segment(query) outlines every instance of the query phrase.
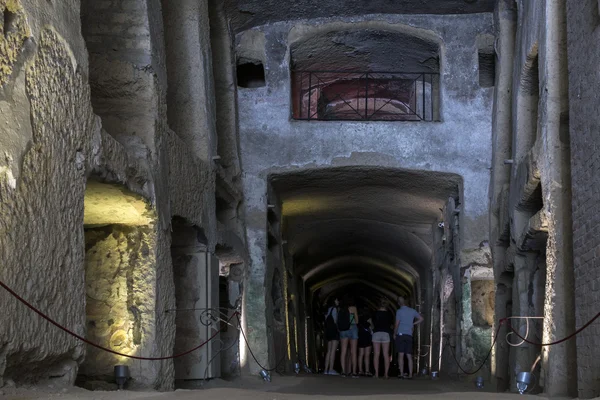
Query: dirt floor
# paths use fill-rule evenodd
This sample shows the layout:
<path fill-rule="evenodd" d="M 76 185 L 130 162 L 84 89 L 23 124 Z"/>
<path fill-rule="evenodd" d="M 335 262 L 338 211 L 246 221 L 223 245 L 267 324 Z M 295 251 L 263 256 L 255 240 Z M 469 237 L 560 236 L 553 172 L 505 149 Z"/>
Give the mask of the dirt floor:
<path fill-rule="evenodd" d="M 378 380 L 371 378 L 361 378 L 357 379 L 325 376 L 312 376 L 288 377 L 274 376 L 272 383 L 264 383 L 258 378 L 254 379 L 246 378 L 230 382 L 218 380 L 211 381 L 194 390 L 185 390 L 179 389 L 173 392 L 101 391 L 89 391 L 79 388 L 54 388 L 39 385 L 31 388 L 1 388 L 0 399 L 51 399 L 66 400 L 77 399 L 98 400 L 169 399 L 238 400 L 300 400 L 313 398 L 346 399 L 350 397 L 354 400 L 386 400 L 437 399 L 441 400 L 516 399 L 517 394 L 491 392 L 491 386 L 481 391 L 477 390 L 471 381 L 459 382 L 444 378 L 435 381 L 425 378 L 418 378 L 410 381 L 394 379 L 386 380 Z M 538 396 L 526 396 L 530 398 L 541 398 Z"/>

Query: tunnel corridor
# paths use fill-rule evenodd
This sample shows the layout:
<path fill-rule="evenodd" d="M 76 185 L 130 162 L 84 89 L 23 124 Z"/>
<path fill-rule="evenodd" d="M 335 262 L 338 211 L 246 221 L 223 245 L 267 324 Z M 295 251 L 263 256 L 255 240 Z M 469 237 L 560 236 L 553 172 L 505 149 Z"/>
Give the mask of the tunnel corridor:
<path fill-rule="evenodd" d="M 443 233 L 443 212 L 449 200 L 458 204 L 462 182 L 460 177 L 452 174 L 372 167 L 332 167 L 271 175 L 269 181 L 272 189 L 270 203 L 279 203 L 274 209 L 280 209 L 282 254 L 285 273 L 276 269 L 276 277 L 285 276 L 288 300 L 300 303 L 299 311 L 288 310 L 288 321 L 289 325 L 296 325 L 301 339 L 297 340 L 294 332 L 288 332 L 288 340 L 298 354 L 290 354 L 291 359 L 307 360 L 308 364 L 317 370 L 322 369 L 324 353 L 323 323 L 327 305 L 334 298 L 353 297 L 360 312 L 374 313 L 379 301 L 385 299 L 391 312 L 395 313 L 400 295 L 406 298 L 409 304 L 424 316 L 425 321 L 415 332 L 415 357 L 418 366 L 435 364 L 435 369 L 439 369 L 439 360 L 428 354 L 433 332 L 438 336 L 441 332 L 439 315 L 432 321 L 432 306 L 440 303 L 441 291 L 433 271 L 437 264 L 435 251 L 445 240 Z M 281 357 L 284 349 L 278 348 L 277 358 Z"/>

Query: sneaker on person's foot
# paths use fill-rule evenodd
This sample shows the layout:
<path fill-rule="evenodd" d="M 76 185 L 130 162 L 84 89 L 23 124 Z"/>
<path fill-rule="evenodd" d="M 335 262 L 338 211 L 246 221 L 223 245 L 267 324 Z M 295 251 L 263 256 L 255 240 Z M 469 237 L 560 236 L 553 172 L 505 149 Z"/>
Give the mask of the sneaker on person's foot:
<path fill-rule="evenodd" d="M 340 374 L 338 373 L 334 370 L 330 370 L 328 374 L 331 375 L 337 376 Z"/>

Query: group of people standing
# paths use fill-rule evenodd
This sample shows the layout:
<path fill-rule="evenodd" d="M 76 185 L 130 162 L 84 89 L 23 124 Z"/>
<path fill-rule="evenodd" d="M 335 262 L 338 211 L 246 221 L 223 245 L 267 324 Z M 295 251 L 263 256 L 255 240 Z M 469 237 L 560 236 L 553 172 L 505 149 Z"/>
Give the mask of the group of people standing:
<path fill-rule="evenodd" d="M 398 355 L 398 361 L 400 372 L 399 376 L 404 379 L 404 355 L 408 357 L 408 372 L 407 379 L 412 379 L 413 373 L 413 362 L 412 355 L 413 343 L 412 338 L 414 327 L 423 321 L 423 317 L 415 310 L 407 306 L 404 298 L 398 297 L 399 307 L 396 312 L 395 318 L 388 309 L 388 301 L 384 299 L 380 300 L 377 310 L 370 314 L 366 309 L 359 312 L 352 298 L 346 297 L 340 302 L 336 297 L 328 306 L 325 318 L 325 338 L 327 342 L 327 349 L 324 370 L 324 375 L 340 375 L 335 369 L 335 365 L 338 345 L 341 344 L 340 353 L 341 375 L 355 377 L 362 376 L 373 376 L 370 371 L 372 350 L 375 377 L 379 378 L 380 360 L 383 356 L 384 373 L 383 378 L 388 379 L 391 360 L 391 348 L 392 341 Z"/>

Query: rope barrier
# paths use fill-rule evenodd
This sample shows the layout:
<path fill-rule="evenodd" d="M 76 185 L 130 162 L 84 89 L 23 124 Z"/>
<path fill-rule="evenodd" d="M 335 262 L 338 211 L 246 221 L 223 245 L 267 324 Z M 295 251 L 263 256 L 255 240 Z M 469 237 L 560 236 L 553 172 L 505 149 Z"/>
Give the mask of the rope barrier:
<path fill-rule="evenodd" d="M 574 337 L 592 324 L 596 319 L 600 318 L 600 312 L 580 328 L 571 334 L 564 338 L 550 343 L 539 343 L 533 342 L 527 339 L 529 332 L 529 318 L 541 318 L 539 317 L 508 317 L 499 320 L 499 325 L 494 336 L 494 339 L 485 359 L 477 369 L 473 371 L 467 371 L 460 365 L 453 348 L 450 346 L 448 341 L 442 352 L 443 353 L 446 347 L 450 347 L 454 360 L 459 369 L 464 373 L 468 375 L 473 375 L 481 370 L 488 360 L 497 341 L 500 330 L 503 324 L 507 323 L 508 326 L 516 336 L 520 338 L 522 342 L 518 344 L 511 343 L 508 339 L 508 334 L 506 339 L 507 343 L 513 347 L 517 347 L 525 343 L 538 346 L 550 346 L 562 343 Z M 526 337 L 521 336 L 518 331 L 514 328 L 510 322 L 511 319 L 518 319 L 526 319 L 527 323 L 527 330 Z"/>
<path fill-rule="evenodd" d="M 214 334 L 205 341 L 193 348 L 181 353 L 175 355 L 162 357 L 144 357 L 131 355 L 119 352 L 113 350 L 97 344 L 81 336 L 58 323 L 32 305 L 20 296 L 13 290 L 0 280 L 0 285 L 14 297 L 37 314 L 50 323 L 68 334 L 89 345 L 112 354 L 138 360 L 153 361 L 172 359 L 181 357 L 191 353 L 201 348 L 215 338 L 221 331 L 221 329 L 217 330 Z M 275 367 L 271 369 L 267 369 L 263 367 L 254 355 L 250 347 L 239 318 L 239 312 L 235 311 L 228 319 L 223 321 L 229 326 L 232 319 L 236 317 L 239 325 L 239 329 L 254 360 L 261 368 L 268 372 L 276 371 L 285 359 L 285 356 L 279 361 Z M 221 349 L 218 354 L 224 349 Z"/>
<path fill-rule="evenodd" d="M 532 345 L 539 346 L 550 346 L 559 344 L 564 342 L 572 338 L 578 334 L 591 325 L 594 321 L 600 317 L 600 312 L 590 320 L 584 325 L 580 328 L 568 336 L 562 339 L 553 342 L 547 343 L 538 343 L 530 341 L 526 337 L 522 337 L 512 326 L 510 322 L 510 318 L 507 318 L 509 327 L 514 333 L 518 337 L 524 342 Z"/>
<path fill-rule="evenodd" d="M 469 375 L 473 375 L 479 372 L 487 362 L 492 352 L 497 340 L 499 332 L 503 324 L 507 320 L 503 319 L 499 321 L 499 325 L 494 336 L 494 339 L 488 352 L 484 360 L 481 364 L 476 370 L 472 371 L 466 371 L 460 364 L 452 347 L 448 345 L 449 343 L 448 341 L 446 347 L 449 347 L 453 356 L 455 362 L 458 367 L 464 374 Z"/>
<path fill-rule="evenodd" d="M 104 351 L 120 356 L 138 360 L 154 361 L 172 359 L 181 357 L 191 353 L 199 349 L 208 343 L 218 335 L 221 331 L 221 329 L 217 330 L 211 337 L 197 346 L 191 349 L 176 355 L 161 357 L 146 357 L 136 356 L 118 352 L 94 343 L 70 330 L 56 322 L 36 308 L 20 296 L 0 280 L 0 285 L 19 301 L 53 325 L 81 341 L 89 345 Z M 239 313 L 235 312 L 227 321 L 228 322 L 232 320 Z"/>
<path fill-rule="evenodd" d="M 128 358 L 140 360 L 153 361 L 172 359 L 181 357 L 191 353 L 201 348 L 215 338 L 221 331 L 221 329 L 215 331 L 213 335 L 197 346 L 184 352 L 175 355 L 162 357 L 144 357 L 131 355 L 115 351 L 90 341 L 56 322 L 24 299 L 4 283 L 0 280 L 0 286 L 2 287 L 23 304 L 47 321 L 58 328 L 81 341 L 89 345 L 109 353 Z M 508 322 L 508 325 L 515 335 L 520 338 L 523 342 L 519 344 L 526 343 L 538 346 L 550 346 L 562 343 L 572 338 L 590 326 L 596 319 L 600 318 L 600 312 L 580 328 L 565 338 L 549 343 L 539 343 L 533 342 L 520 335 L 510 322 L 511 317 L 501 319 L 490 349 L 481 365 L 475 371 L 466 371 L 460 364 L 452 347 L 447 344 L 442 351 L 449 346 L 454 360 L 460 370 L 467 375 L 473 375 L 480 371 L 487 362 L 497 341 L 500 329 L 504 323 Z M 250 346 L 239 317 L 239 313 L 235 312 L 231 317 L 225 321 L 228 325 L 235 316 L 237 318 L 240 332 L 242 335 L 252 357 L 259 367 L 268 372 L 276 371 L 285 358 L 283 356 L 273 369 L 266 369 L 258 360 L 254 354 Z M 518 345 L 506 341 L 512 346 Z M 527 337 L 529 329 L 527 329 Z"/>
<path fill-rule="evenodd" d="M 240 331 L 243 337 L 249 351 L 252 357 L 258 366 L 263 370 L 267 372 L 269 372 L 276 371 L 279 367 L 282 361 L 283 361 L 287 358 L 284 355 L 275 366 L 274 368 L 268 369 L 263 366 L 257 359 L 254 354 L 250 346 L 246 336 L 242 328 L 242 324 L 238 314 L 235 314 L 236 318 L 237 316 L 238 323 L 240 327 Z"/>

